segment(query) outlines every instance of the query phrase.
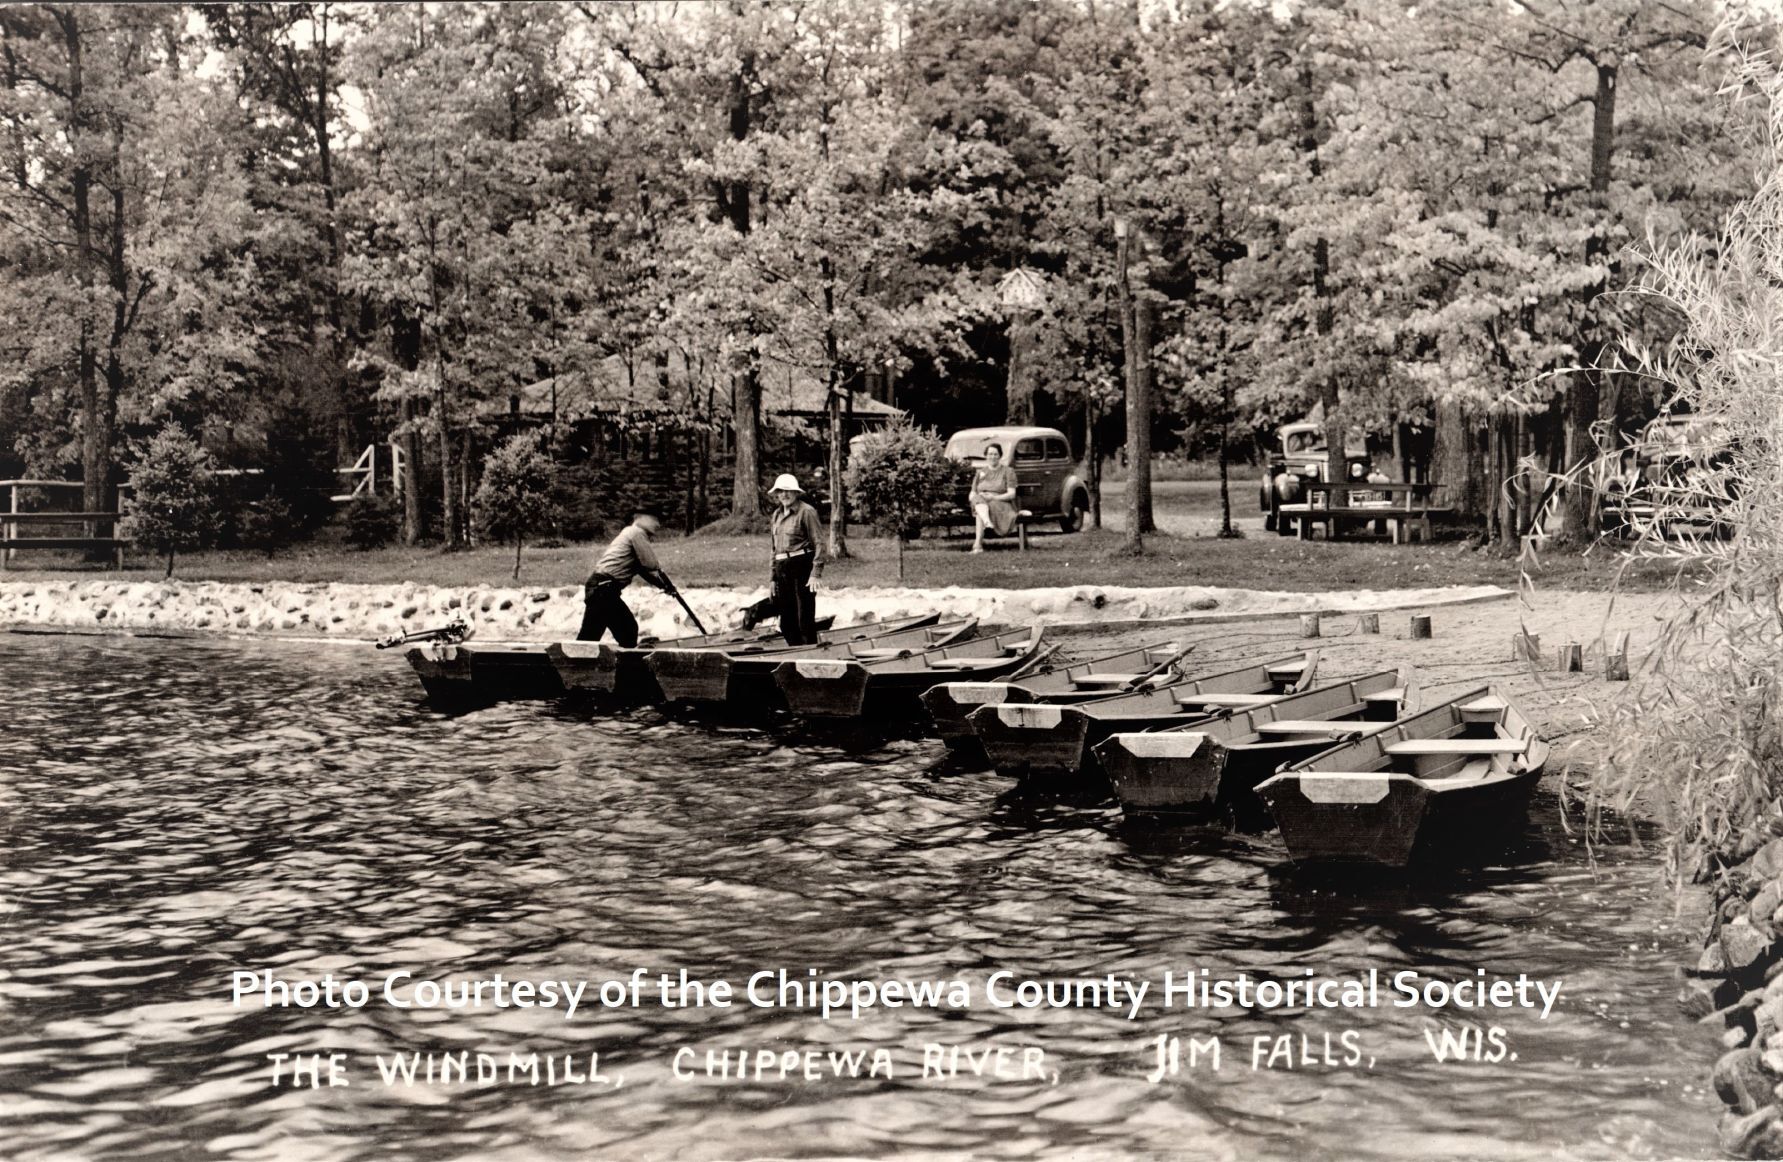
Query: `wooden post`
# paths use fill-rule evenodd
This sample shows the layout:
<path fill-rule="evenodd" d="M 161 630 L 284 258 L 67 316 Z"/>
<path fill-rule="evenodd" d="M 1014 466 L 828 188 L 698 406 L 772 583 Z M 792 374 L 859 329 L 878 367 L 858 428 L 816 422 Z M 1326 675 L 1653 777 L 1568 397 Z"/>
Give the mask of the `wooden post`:
<path fill-rule="evenodd" d="M 1414 639 L 1430 639 L 1432 635 L 1432 623 L 1430 615 L 1412 615 L 1410 621 L 1410 637 Z"/>
<path fill-rule="evenodd" d="M 1629 681 L 1629 674 L 1627 656 L 1628 635 L 1625 631 L 1617 634 L 1606 655 L 1604 673 L 1605 681 Z"/>
<path fill-rule="evenodd" d="M 1379 615 L 1375 613 L 1367 613 L 1359 616 L 1357 624 L 1357 632 L 1361 634 L 1379 634 Z"/>
<path fill-rule="evenodd" d="M 16 481 L 9 484 L 9 513 L 17 514 L 18 510 L 18 485 Z M 8 568 L 14 553 L 13 549 L 9 546 L 0 553 L 0 569 Z M 17 527 L 15 522 L 8 522 L 5 526 L 5 537 L 9 542 L 17 536 Z"/>
<path fill-rule="evenodd" d="M 1526 660 L 1532 663 L 1540 662 L 1541 652 L 1539 635 L 1520 632 L 1512 637 L 1512 660 Z"/>
<path fill-rule="evenodd" d="M 1569 642 L 1562 646 L 1559 652 L 1559 669 L 1563 672 L 1582 672 L 1582 644 L 1574 642 Z"/>
<path fill-rule="evenodd" d="M 1320 622 L 1321 614 L 1317 612 L 1300 615 L 1300 636 L 1304 638 L 1315 638 L 1320 637 Z"/>

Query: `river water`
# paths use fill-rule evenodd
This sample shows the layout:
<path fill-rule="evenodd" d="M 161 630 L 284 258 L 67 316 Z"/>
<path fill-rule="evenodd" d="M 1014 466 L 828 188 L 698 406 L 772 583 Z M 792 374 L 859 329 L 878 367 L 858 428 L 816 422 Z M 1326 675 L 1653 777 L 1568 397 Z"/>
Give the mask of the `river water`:
<path fill-rule="evenodd" d="M 345 646 L 0 635 L 0 834 L 0 1155 L 7 1158 L 466 1159 L 954 1156 L 1018 1158 L 1642 1158 L 1705 1154 L 1719 1105 L 1703 1088 L 1715 1038 L 1676 1013 L 1672 970 L 1690 951 L 1651 854 L 1611 846 L 1592 859 L 1560 826 L 1556 799 L 1541 796 L 1514 864 L 1440 879 L 1340 885 L 1286 873 L 1277 841 L 1124 826 L 1118 811 L 1023 799 L 996 775 L 958 770 L 932 742 L 899 741 L 871 750 L 671 720 L 648 708 L 598 720 L 542 703 L 451 716 L 428 709 L 401 658 Z M 1218 976 L 1491 975 L 1562 983 L 1552 1014 L 1395 1008 L 1186 1010 L 1157 1003 L 1164 971 Z M 869 1008 L 860 1017 L 748 1004 L 743 987 L 753 972 L 785 968 L 793 978 L 964 980 L 970 1008 Z M 591 981 L 580 1008 L 397 1009 L 378 986 L 402 971 L 394 1000 L 423 980 Z M 999 969 L 1018 980 L 1149 979 L 1153 993 L 1140 1008 L 991 1008 L 983 985 Z M 604 1008 L 595 993 L 641 968 L 734 985 L 731 1007 L 664 1008 L 653 989 Z M 359 1008 L 265 1007 L 265 989 L 231 1003 L 237 971 L 289 982 L 361 980 L 373 995 Z M 1502 1029 L 1503 1060 L 1437 1064 L 1425 1034 L 1472 1025 Z M 828 1052 L 863 1054 L 860 1078 L 807 1080 L 802 1069 Z M 276 1055 L 339 1054 L 335 1086 L 324 1064 L 294 1089 Z M 427 1085 L 424 1062 L 463 1051 L 471 1080 Z M 1150 1083 L 1160 1035 L 1184 1037 L 1180 1072 Z M 538 1086 L 511 1074 L 509 1053 L 548 1060 Z M 547 1084 L 564 1054 L 580 1080 L 594 1051 L 599 1079 Z M 748 1077 L 707 1077 L 707 1050 L 720 1065 L 746 1053 Z M 422 1063 L 414 1085 L 382 1078 L 398 1058 Z M 821 1050 L 780 1078 L 783 1053 Z M 477 1053 L 498 1064 L 493 1084 L 478 1084 Z M 1023 1052 L 1044 1056 L 1025 1080 Z"/>

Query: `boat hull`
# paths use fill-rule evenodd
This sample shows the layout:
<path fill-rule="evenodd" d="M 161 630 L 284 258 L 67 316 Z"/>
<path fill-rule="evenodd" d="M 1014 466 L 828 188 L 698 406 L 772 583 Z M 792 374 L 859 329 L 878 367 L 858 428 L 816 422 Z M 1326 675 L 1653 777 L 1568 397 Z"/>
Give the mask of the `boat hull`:
<path fill-rule="evenodd" d="M 1330 739 L 1278 741 L 1234 746 L 1192 730 L 1116 734 L 1096 749 L 1096 756 L 1108 776 L 1124 812 L 1141 815 L 1180 816 L 1197 821 L 1219 817 L 1249 825 L 1265 824 L 1267 816 L 1255 796 L 1255 787 L 1272 776 L 1279 766 L 1307 758 L 1332 745 Z"/>
<path fill-rule="evenodd" d="M 1541 772 L 1536 768 L 1439 790 L 1412 776 L 1385 772 L 1369 775 L 1326 774 L 1314 772 L 1277 776 L 1258 790 L 1280 829 L 1291 859 L 1298 863 L 1338 863 L 1401 868 L 1430 862 L 1454 862 L 1460 856 L 1490 853 L 1521 830 Z"/>
<path fill-rule="evenodd" d="M 459 706 L 487 704 L 504 700 L 548 699 L 562 696 L 566 690 L 542 643 L 501 647 L 480 647 L 461 645 L 428 645 L 409 649 L 405 657 L 418 676 L 429 699 L 439 704 Z"/>
<path fill-rule="evenodd" d="M 998 635 L 922 652 L 916 658 L 869 662 L 848 659 L 791 659 L 777 663 L 772 675 L 787 708 L 800 716 L 821 719 L 847 719 L 871 716 L 901 720 L 918 720 L 922 712 L 921 695 L 939 682 L 957 679 L 968 669 L 975 681 L 997 682 L 1030 665 L 1043 640 L 1038 631 Z"/>

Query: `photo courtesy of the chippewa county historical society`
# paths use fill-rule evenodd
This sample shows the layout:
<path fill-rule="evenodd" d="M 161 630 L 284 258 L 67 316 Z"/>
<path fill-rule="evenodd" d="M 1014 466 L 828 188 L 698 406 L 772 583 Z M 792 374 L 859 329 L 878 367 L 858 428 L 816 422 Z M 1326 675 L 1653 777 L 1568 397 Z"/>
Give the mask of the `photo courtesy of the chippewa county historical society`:
<path fill-rule="evenodd" d="M 681 0 L 660 3 L 0 3 L 0 1156 L 11 1162 L 490 1162 L 812 1159 L 1584 1162 L 1783 1158 L 1783 780 L 1783 8 L 1736 0 Z"/>

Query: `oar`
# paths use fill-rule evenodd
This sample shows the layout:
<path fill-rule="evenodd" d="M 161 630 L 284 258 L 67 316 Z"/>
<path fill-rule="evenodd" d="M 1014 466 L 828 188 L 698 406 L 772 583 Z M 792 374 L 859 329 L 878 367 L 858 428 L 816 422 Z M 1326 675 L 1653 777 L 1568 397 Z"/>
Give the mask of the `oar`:
<path fill-rule="evenodd" d="M 1197 648 L 1195 643 L 1191 643 L 1145 673 L 1138 676 L 1124 685 L 1123 689 L 1133 689 L 1145 685 L 1166 674 L 1176 670 L 1177 663 Z"/>
<path fill-rule="evenodd" d="M 685 612 L 700 635 L 709 637 L 709 632 L 677 589 L 664 573 L 665 591 L 675 598 Z"/>

